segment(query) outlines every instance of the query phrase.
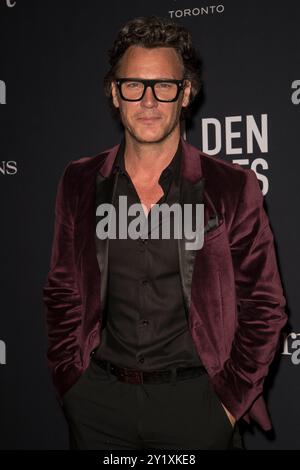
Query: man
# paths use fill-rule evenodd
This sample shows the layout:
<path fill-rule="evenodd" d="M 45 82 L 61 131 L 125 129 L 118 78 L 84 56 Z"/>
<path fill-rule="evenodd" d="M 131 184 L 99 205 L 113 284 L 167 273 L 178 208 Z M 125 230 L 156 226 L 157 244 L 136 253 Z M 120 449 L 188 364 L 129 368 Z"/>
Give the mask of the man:
<path fill-rule="evenodd" d="M 237 421 L 254 419 L 263 429 L 270 429 L 270 422 L 262 395 L 264 380 L 277 348 L 280 331 L 286 321 L 285 304 L 274 251 L 273 237 L 263 205 L 263 197 L 254 172 L 205 155 L 180 138 L 180 119 L 199 91 L 199 63 L 188 32 L 183 27 L 160 18 L 136 18 L 121 29 L 110 53 L 111 68 L 105 79 L 106 90 L 124 125 L 124 142 L 97 156 L 83 158 L 68 165 L 60 182 L 57 194 L 55 232 L 50 270 L 44 292 L 47 315 L 49 344 L 48 357 L 54 380 L 69 424 L 71 449 L 233 449 L 239 437 Z M 204 207 L 204 245 L 190 250 L 183 230 L 181 236 L 152 237 L 151 213 L 161 204 Z M 133 217 L 126 218 L 120 200 L 126 196 L 128 208 L 142 202 L 144 218 L 143 237 L 111 237 L 115 221 L 129 229 Z M 110 212 L 110 218 L 105 221 L 103 208 Z"/>

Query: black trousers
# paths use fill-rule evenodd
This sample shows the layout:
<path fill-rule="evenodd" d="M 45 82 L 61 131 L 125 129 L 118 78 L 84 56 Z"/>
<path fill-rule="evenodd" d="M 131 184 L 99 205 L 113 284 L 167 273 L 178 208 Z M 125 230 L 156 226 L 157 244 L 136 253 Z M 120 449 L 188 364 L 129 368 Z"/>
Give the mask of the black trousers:
<path fill-rule="evenodd" d="M 181 380 L 174 379 L 172 383 L 146 384 L 130 384 L 119 381 L 116 377 L 100 367 L 92 358 L 89 366 L 78 380 L 64 396 L 63 401 L 63 410 L 69 426 L 70 444 L 70 449 L 81 449 L 98 450 L 102 449 L 119 450 L 168 449 L 194 450 L 225 449 L 242 449 L 243 447 L 237 425 L 233 428 L 220 402 L 208 380 L 207 374 L 197 377 Z"/>

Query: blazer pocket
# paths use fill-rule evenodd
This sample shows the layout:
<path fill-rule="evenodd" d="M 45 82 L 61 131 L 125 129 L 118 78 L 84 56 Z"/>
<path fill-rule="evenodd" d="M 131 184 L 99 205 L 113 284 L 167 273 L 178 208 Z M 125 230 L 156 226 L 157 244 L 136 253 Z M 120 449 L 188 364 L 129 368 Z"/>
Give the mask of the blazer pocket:
<path fill-rule="evenodd" d="M 208 226 L 210 225 L 208 225 L 210 221 L 208 223 L 204 228 L 204 244 L 208 241 L 225 232 L 226 227 L 225 226 L 224 219 L 220 219 L 216 225 Z"/>
<path fill-rule="evenodd" d="M 82 373 L 73 385 L 66 391 L 62 397 L 63 404 L 65 401 L 65 400 L 69 398 L 69 397 L 72 393 L 79 385 L 88 371 L 88 370 L 89 365 Z"/>

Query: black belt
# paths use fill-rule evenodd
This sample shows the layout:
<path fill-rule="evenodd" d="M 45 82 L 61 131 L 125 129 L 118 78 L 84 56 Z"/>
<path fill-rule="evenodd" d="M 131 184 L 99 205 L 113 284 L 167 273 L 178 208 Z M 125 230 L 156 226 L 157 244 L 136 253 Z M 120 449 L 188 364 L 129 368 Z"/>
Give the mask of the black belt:
<path fill-rule="evenodd" d="M 104 360 L 97 359 L 93 356 L 93 360 L 102 368 L 117 376 L 118 380 L 124 382 L 133 384 L 152 383 L 162 383 L 169 382 L 174 379 L 173 372 L 171 369 L 165 370 L 144 371 L 120 367 Z M 206 374 L 206 369 L 202 366 L 197 366 L 193 367 L 179 367 L 174 369 L 176 379 L 181 380 L 189 378 L 196 377 Z"/>

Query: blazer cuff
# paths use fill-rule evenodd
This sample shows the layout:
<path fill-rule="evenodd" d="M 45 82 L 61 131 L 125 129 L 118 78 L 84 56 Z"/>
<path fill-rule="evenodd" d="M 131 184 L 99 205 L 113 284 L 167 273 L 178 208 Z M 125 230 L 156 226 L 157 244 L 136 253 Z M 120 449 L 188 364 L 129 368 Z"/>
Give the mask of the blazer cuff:
<path fill-rule="evenodd" d="M 234 417 L 238 421 L 249 409 L 255 400 L 255 399 L 263 392 L 239 377 L 236 378 L 232 377 L 230 381 L 224 378 L 223 371 L 221 371 L 209 378 L 209 380 L 219 398 L 222 403 Z"/>

